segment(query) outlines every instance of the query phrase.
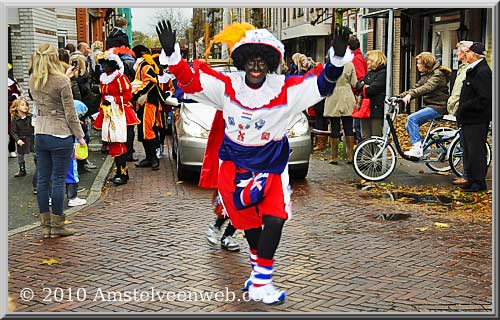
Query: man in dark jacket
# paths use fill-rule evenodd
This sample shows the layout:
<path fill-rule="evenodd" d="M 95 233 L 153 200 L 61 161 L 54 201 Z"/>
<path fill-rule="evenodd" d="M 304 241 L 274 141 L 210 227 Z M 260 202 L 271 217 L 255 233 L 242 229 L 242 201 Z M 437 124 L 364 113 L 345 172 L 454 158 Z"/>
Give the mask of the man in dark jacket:
<path fill-rule="evenodd" d="M 119 47 L 124 46 L 130 48 L 129 40 L 128 36 L 125 31 L 127 27 L 127 20 L 121 17 L 117 17 L 115 21 L 115 25 L 107 37 L 106 42 L 106 50 L 115 47 Z"/>
<path fill-rule="evenodd" d="M 457 121 L 461 128 L 463 136 L 464 146 L 464 162 L 467 166 L 466 170 L 469 174 L 469 184 L 462 187 L 467 192 L 487 191 L 487 187 L 485 179 L 487 173 L 486 144 L 489 124 L 492 119 L 492 72 L 485 59 L 485 48 L 483 44 L 478 42 L 474 42 L 466 53 L 466 60 L 469 65 L 461 91 L 458 109 L 456 115 Z"/>

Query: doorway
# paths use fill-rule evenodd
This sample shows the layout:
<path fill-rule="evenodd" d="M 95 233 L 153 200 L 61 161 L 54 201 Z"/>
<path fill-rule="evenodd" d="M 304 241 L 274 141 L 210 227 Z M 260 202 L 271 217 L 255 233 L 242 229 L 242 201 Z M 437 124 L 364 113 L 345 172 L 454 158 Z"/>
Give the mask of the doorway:
<path fill-rule="evenodd" d="M 432 52 L 441 65 L 446 66 L 452 69 L 454 50 L 457 43 L 457 35 L 456 30 L 459 26 L 459 22 L 453 22 L 455 23 L 440 24 L 432 26 Z"/>

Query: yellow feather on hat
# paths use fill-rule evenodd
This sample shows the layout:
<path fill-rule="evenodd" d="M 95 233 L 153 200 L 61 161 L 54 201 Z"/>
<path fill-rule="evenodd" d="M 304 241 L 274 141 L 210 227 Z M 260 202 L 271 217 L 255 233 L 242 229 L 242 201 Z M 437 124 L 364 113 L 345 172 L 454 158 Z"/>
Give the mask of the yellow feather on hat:
<path fill-rule="evenodd" d="M 226 43 L 230 52 L 231 52 L 234 45 L 239 41 L 246 35 L 246 31 L 250 30 L 254 30 L 255 28 L 254 26 L 248 23 L 243 23 L 236 22 L 225 26 L 223 30 L 216 35 L 214 37 L 210 42 L 209 46 L 205 52 L 205 58 L 208 58 L 211 49 L 214 43 Z"/>

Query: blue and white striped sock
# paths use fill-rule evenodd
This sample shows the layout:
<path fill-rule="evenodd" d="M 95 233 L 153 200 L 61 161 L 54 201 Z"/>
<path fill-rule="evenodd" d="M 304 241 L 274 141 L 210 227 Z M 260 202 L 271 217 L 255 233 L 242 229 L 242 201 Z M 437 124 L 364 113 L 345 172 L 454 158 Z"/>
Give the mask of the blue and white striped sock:
<path fill-rule="evenodd" d="M 258 257 L 257 260 L 257 265 L 255 266 L 251 276 L 252 286 L 258 287 L 266 285 L 271 283 L 272 281 L 273 265 L 274 259 L 266 259 Z"/>

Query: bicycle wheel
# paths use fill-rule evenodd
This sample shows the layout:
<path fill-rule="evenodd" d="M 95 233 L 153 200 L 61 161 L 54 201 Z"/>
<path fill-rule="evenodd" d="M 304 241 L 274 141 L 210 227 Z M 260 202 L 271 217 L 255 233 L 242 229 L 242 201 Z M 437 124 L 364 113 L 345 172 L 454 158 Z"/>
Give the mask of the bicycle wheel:
<path fill-rule="evenodd" d="M 445 172 L 451 169 L 447 156 L 448 152 L 448 148 L 450 147 L 452 140 L 451 140 L 457 131 L 458 130 L 447 127 L 440 127 L 435 129 L 430 132 L 429 137 L 430 143 L 426 145 L 423 151 L 424 155 L 423 159 L 427 167 L 434 171 L 439 172 Z"/>
<path fill-rule="evenodd" d="M 452 170 L 457 176 L 462 177 L 464 172 L 463 161 L 463 150 L 459 138 L 455 138 L 450 147 L 449 164 Z M 487 165 L 488 167 L 490 165 L 492 156 L 491 149 L 490 145 L 486 141 L 485 145 L 486 149 Z"/>
<path fill-rule="evenodd" d="M 356 148 L 354 155 L 353 163 L 355 171 L 361 178 L 371 181 L 379 181 L 384 179 L 392 173 L 395 167 L 397 160 L 397 156 L 393 146 L 390 144 L 386 146 L 384 151 L 376 159 L 375 157 L 380 150 L 384 147 L 384 142 L 380 139 L 371 138 L 364 141 Z M 384 153 L 386 153 L 386 157 L 384 157 Z"/>

